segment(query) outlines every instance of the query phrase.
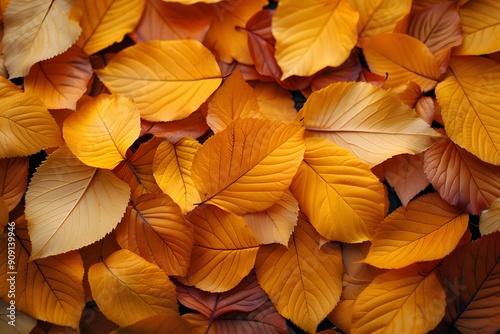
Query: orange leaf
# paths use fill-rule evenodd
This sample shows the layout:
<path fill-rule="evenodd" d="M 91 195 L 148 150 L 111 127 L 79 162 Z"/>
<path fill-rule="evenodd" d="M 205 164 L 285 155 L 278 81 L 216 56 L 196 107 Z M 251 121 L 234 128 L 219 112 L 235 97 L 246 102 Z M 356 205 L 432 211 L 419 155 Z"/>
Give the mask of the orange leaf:
<path fill-rule="evenodd" d="M 301 209 L 310 219 L 311 223 L 322 236 L 330 240 L 355 243 L 369 240 L 376 227 L 385 215 L 385 197 L 384 186 L 370 170 L 368 166 L 355 157 L 348 151 L 322 138 L 307 138 L 304 159 L 290 187 L 292 193 L 298 201 Z"/>
<path fill-rule="evenodd" d="M 5 260 L 0 263 L 0 295 L 5 300 L 13 300 L 10 290 L 14 290 L 16 309 L 40 320 L 74 328 L 79 328 L 79 322 L 85 303 L 82 282 L 84 271 L 82 260 L 78 252 L 70 252 L 44 259 L 29 261 L 31 246 L 25 219 L 10 223 L 0 238 L 0 255 Z M 14 262 L 7 262 L 8 249 L 15 254 Z M 13 250 L 10 244 L 11 242 L 15 245 Z"/>
<path fill-rule="evenodd" d="M 30 92 L 39 96 L 47 107 L 51 109 L 67 109 L 76 110 L 77 101 L 80 99 L 87 89 L 87 85 L 92 75 L 92 68 L 88 58 L 78 47 L 74 46 L 59 56 L 38 63 L 33 66 L 24 81 L 24 87 L 26 92 Z"/>
<path fill-rule="evenodd" d="M 115 233 L 117 240 L 121 247 L 133 251 L 147 260 L 157 265 L 168 275 L 186 276 L 193 245 L 193 226 L 186 221 L 178 205 L 167 195 L 159 193 L 143 194 L 131 202 L 121 222 L 116 228 Z"/>
<path fill-rule="evenodd" d="M 263 119 L 246 118 L 235 120 L 224 129 L 206 141 L 198 151 L 194 159 L 192 167 L 192 176 L 203 203 L 213 204 L 231 212 L 237 214 L 260 211 L 267 209 L 281 198 L 289 186 L 303 156 L 304 149 L 303 138 L 303 129 L 298 123 L 288 123 Z M 214 160 L 214 151 L 218 156 Z M 249 184 L 253 185 L 250 189 Z"/>
<path fill-rule="evenodd" d="M 217 58 L 226 63 L 232 63 L 233 59 L 240 63 L 247 64 L 252 64 L 248 49 L 247 36 L 246 32 L 235 27 L 245 27 L 247 21 L 264 6 L 268 4 L 268 0 L 254 0 L 250 1 L 232 0 L 224 0 L 211 6 L 213 13 L 214 19 L 208 31 L 204 40 L 204 44 L 213 51 Z"/>
<path fill-rule="evenodd" d="M 107 318 L 121 326 L 127 326 L 147 318 L 166 312 L 178 314 L 175 286 L 163 271 L 155 265 L 148 262 L 138 255 L 128 250 L 123 249 L 115 252 L 101 262 L 92 265 L 89 270 L 88 277 L 94 298 L 99 308 Z"/>
<path fill-rule="evenodd" d="M 120 42 L 126 34 L 132 32 L 140 19 L 145 5 L 145 0 L 101 0 L 97 2 L 93 0 L 79 0 L 83 15 L 80 23 L 82 27 L 82 33 L 78 39 L 77 44 L 86 54 L 90 55 L 102 50 L 115 42 Z"/>
<path fill-rule="evenodd" d="M 3 15 L 5 29 L 2 43 L 5 62 L 10 78 L 22 77 L 27 75 L 31 66 L 37 62 L 53 57 L 67 50 L 76 41 L 82 30 L 79 24 L 81 13 L 76 0 L 64 0 L 60 1 L 50 0 L 37 0 L 35 1 L 12 1 Z"/>
<path fill-rule="evenodd" d="M 186 217 L 194 226 L 194 246 L 189 269 L 186 281 L 188 285 L 193 285 L 199 289 L 211 292 L 223 292 L 231 289 L 238 285 L 254 266 L 255 260 L 259 246 L 252 232 L 246 225 L 241 217 L 224 211 L 214 206 L 203 205 L 190 212 Z"/>
<path fill-rule="evenodd" d="M 16 158 L 8 158 L 0 159 L 0 197 L 3 199 L 6 206 L 7 212 L 14 209 L 24 195 L 26 188 L 28 177 L 28 157 L 18 157 Z"/>
<path fill-rule="evenodd" d="M 319 235 L 307 221 L 299 219 L 298 223 L 287 249 L 284 245 L 270 245 L 262 246 L 258 253 L 255 267 L 258 283 L 266 291 L 279 313 L 309 333 L 315 333 L 318 325 L 331 311 L 338 302 L 342 288 L 342 278 L 343 270 L 340 247 L 332 243 L 328 243 L 319 248 Z"/>
<path fill-rule="evenodd" d="M 397 98 L 403 102 L 411 108 L 414 108 L 419 98 L 423 95 L 423 91 L 421 89 L 419 85 L 412 81 L 407 82 L 399 85 L 389 90 L 390 94 Z"/>
<path fill-rule="evenodd" d="M 160 0 L 146 0 L 145 7 L 141 19 L 135 29 L 130 35 L 136 44 L 147 41 L 154 40 L 173 40 L 192 39 L 202 42 L 213 18 L 211 14 L 207 13 L 206 6 L 196 5 L 187 6 L 179 3 L 171 3 Z"/>
<path fill-rule="evenodd" d="M 492 233 L 496 231 L 500 231 L 500 197 L 494 200 L 489 208 L 481 213 L 479 227 L 481 234 L 484 235 Z"/>
<path fill-rule="evenodd" d="M 412 199 L 421 191 L 428 187 L 429 181 L 424 171 L 424 158 L 423 154 L 409 155 L 411 154 L 402 154 L 387 160 L 383 163 L 385 177 L 389 183 L 395 190 L 404 207 L 406 207 L 410 201 Z"/>
<path fill-rule="evenodd" d="M 468 226 L 468 215 L 457 210 L 440 198 L 437 193 L 423 195 L 410 202 L 406 209 L 400 207 L 387 216 L 378 227 L 373 237 L 372 244 L 370 250 L 364 262 L 382 268 L 402 268 L 417 262 L 441 259 L 455 249 Z"/>
<path fill-rule="evenodd" d="M 491 165 L 482 161 L 464 149 L 452 142 L 448 137 L 437 142 L 429 149 L 424 153 L 424 171 L 430 181 L 441 196 L 444 199 L 449 203 L 471 214 L 480 215 L 482 210 L 487 209 L 496 198 L 500 197 L 500 166 Z"/>
<path fill-rule="evenodd" d="M 416 83 L 426 92 L 432 90 L 436 85 L 441 75 L 439 69 L 438 64 L 436 59 L 427 46 L 419 40 L 411 36 L 399 33 L 389 33 L 374 36 L 367 38 L 363 43 L 363 53 L 371 71 L 381 75 L 386 75 L 387 79 L 384 84 L 385 87 L 395 87 L 408 81 L 412 81 Z M 413 50 L 409 53 L 405 50 Z"/>
<path fill-rule="evenodd" d="M 113 95 L 101 94 L 96 98 L 87 102 L 75 113 L 66 118 L 63 127 L 63 136 L 68 146 L 75 155 L 84 163 L 90 166 L 101 168 L 112 169 L 118 165 L 125 157 L 127 149 L 132 145 L 137 138 L 140 132 L 140 118 L 139 111 L 135 105 L 130 99 L 117 95 Z"/>
<path fill-rule="evenodd" d="M 269 119 L 293 122 L 296 116 L 297 112 L 294 106 L 294 102 L 292 98 L 292 94 L 288 91 L 284 89 L 276 83 L 259 81 L 253 86 L 259 106 L 259 111 L 262 117 Z"/>
<path fill-rule="evenodd" d="M 435 328 L 441 320 L 445 311 L 445 293 L 435 273 L 431 272 L 427 274 L 421 272 L 421 266 L 414 265 L 403 269 L 391 270 L 376 277 L 371 284 L 361 292 L 354 305 L 351 333 L 403 333 L 411 334 L 426 333 Z"/>
<path fill-rule="evenodd" d="M 6 203 L 2 197 L 0 197 L 0 229 L 2 229 L 2 231 L 9 221 L 9 211 Z"/>
<path fill-rule="evenodd" d="M 188 333 L 193 334 L 212 334 L 214 333 L 207 332 L 205 328 L 201 327 L 196 323 L 191 321 L 185 317 L 178 314 L 168 312 L 164 312 L 157 315 L 142 319 L 130 325 L 120 328 L 110 334 L 144 334 L 163 333 L 168 330 L 168 334 L 184 334 Z"/>
<path fill-rule="evenodd" d="M 459 248 L 447 257 L 438 269 L 438 274 L 444 286 L 448 288 L 446 292 L 448 300 L 444 321 L 464 333 L 494 333 L 498 330 L 500 321 L 500 296 L 499 292 L 500 280 L 500 232 L 496 232 L 480 238 Z"/>
<path fill-rule="evenodd" d="M 217 91 L 208 104 L 208 109 L 207 122 L 211 129 L 216 133 L 226 128 L 228 124 L 236 118 L 253 117 L 260 117 L 259 107 L 256 95 L 253 90 L 246 82 L 243 78 L 239 70 L 235 70 Z"/>
<path fill-rule="evenodd" d="M 63 143 L 59 128 L 43 103 L 36 95 L 28 93 L 24 93 L 17 87 L 5 78 L 0 77 L 0 127 L 2 134 L 2 139 L 0 142 L 0 158 L 30 155 L 47 148 L 61 145 Z"/>

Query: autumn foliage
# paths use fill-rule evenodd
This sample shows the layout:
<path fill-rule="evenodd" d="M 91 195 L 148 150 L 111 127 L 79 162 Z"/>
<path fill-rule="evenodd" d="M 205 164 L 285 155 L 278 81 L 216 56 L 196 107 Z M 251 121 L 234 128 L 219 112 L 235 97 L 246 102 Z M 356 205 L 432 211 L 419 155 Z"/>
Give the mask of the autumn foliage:
<path fill-rule="evenodd" d="M 373 0 L 164 0 L 1 0 L 0 107 L 0 225 L 5 228 L 0 240 L 0 333 L 22 333 L 286 333 L 290 330 L 312 333 L 496 333 L 500 328 L 500 27 L 500 2 L 493 0 Z M 16 328 L 8 324 L 7 305 L 16 304 Z M 11 271 L 16 275 L 15 297 L 9 295 Z"/>

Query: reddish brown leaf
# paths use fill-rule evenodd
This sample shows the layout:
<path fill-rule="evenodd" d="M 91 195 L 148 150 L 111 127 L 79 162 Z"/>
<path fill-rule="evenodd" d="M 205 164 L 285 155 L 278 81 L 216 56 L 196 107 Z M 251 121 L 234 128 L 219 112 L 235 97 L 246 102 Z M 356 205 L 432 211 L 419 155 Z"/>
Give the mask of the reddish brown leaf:
<path fill-rule="evenodd" d="M 15 158 L 6 158 L 0 159 L 0 197 L 4 200 L 6 207 L 9 211 L 13 210 L 23 196 L 26 190 L 28 175 L 28 157 L 17 157 Z"/>
<path fill-rule="evenodd" d="M 311 82 L 311 87 L 312 91 L 315 91 L 325 87 L 332 83 L 339 82 L 348 82 L 357 80 L 361 72 L 361 66 L 357 52 L 352 52 L 349 58 L 341 65 L 337 67 L 329 67 L 321 71 L 316 75 L 314 77 Z"/>

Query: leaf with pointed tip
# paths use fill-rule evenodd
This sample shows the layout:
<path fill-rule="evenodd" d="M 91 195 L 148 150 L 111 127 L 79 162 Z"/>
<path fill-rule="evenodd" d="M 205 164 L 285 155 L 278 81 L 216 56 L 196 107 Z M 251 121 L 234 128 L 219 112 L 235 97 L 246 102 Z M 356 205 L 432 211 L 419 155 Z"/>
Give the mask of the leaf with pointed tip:
<path fill-rule="evenodd" d="M 258 253 L 255 268 L 257 279 L 260 285 L 266 292 L 280 314 L 289 319 L 308 333 L 315 333 L 318 325 L 334 307 L 339 301 L 342 288 L 342 280 L 343 268 L 340 247 L 332 243 L 328 243 L 319 248 L 319 235 L 315 230 L 313 226 L 303 219 L 299 220 L 287 249 L 284 245 L 270 245 L 262 246 Z"/>
<path fill-rule="evenodd" d="M 84 294 L 82 283 L 84 273 L 83 262 L 78 252 L 71 252 L 33 261 L 29 260 L 31 248 L 26 221 L 24 217 L 19 220 L 15 221 L 14 236 L 15 271 L 18 273 L 14 275 L 15 293 L 15 305 L 16 309 L 29 315 L 39 320 L 74 328 L 78 328 L 81 315 L 85 305 Z M 9 294 L 11 274 L 13 270 L 6 261 L 2 261 L 0 267 L 0 296 L 5 300 L 14 300 Z M 7 255 L 11 253 L 11 247 L 8 243 L 8 236 L 12 233 L 6 230 L 0 238 L 0 255 L 3 259 L 7 259 Z"/>
<path fill-rule="evenodd" d="M 202 203 L 212 204 L 231 212 L 239 215 L 249 212 L 255 212 L 265 210 L 282 198 L 299 166 L 304 150 L 303 129 L 300 124 L 262 119 L 245 118 L 235 120 L 224 129 L 208 139 L 198 151 L 194 159 L 192 167 L 192 177 L 199 192 Z"/>
<path fill-rule="evenodd" d="M 81 22 L 82 32 L 76 44 L 82 48 L 85 53 L 90 55 L 102 50 L 114 43 L 119 42 L 124 38 L 126 34 L 133 31 L 140 19 L 145 5 L 145 0 L 101 0 L 97 2 L 92 0 L 79 0 L 83 14 Z"/>
<path fill-rule="evenodd" d="M 400 207 L 387 216 L 381 223 L 374 234 L 370 250 L 364 262 L 380 268 L 402 268 L 417 262 L 441 259 L 455 249 L 468 226 L 468 215 L 459 211 L 445 201 L 436 193 L 429 193 L 421 196 L 410 202 L 406 209 Z"/>
<path fill-rule="evenodd" d="M 188 213 L 187 218 L 194 226 L 194 246 L 191 261 L 186 279 L 181 281 L 202 290 L 212 292 L 225 292 L 237 286 L 253 267 L 259 246 L 252 232 L 246 225 L 242 218 L 234 214 L 226 212 L 214 206 L 208 205 L 203 205 Z"/>
<path fill-rule="evenodd" d="M 480 216 L 479 229 L 482 235 L 490 234 L 496 231 L 500 231 L 500 197 L 493 201 L 488 210 L 483 211 Z"/>
<path fill-rule="evenodd" d="M 383 185 L 367 166 L 345 149 L 323 138 L 307 138 L 304 159 L 290 187 L 291 192 L 298 201 L 301 209 L 309 218 L 311 223 L 322 236 L 330 240 L 354 243 L 365 241 L 370 239 L 378 224 L 384 218 L 386 199 Z"/>
<path fill-rule="evenodd" d="M 312 93 L 304 105 L 297 118 L 304 117 L 305 137 L 323 137 L 349 150 L 360 159 L 372 167 L 397 154 L 409 153 L 413 154 L 422 152 L 430 146 L 435 138 L 441 136 L 421 119 L 417 115 L 412 109 L 386 91 L 364 82 L 335 83 L 319 91 Z"/>
<path fill-rule="evenodd" d="M 180 208 L 169 196 L 161 193 L 143 194 L 131 202 L 121 222 L 115 230 L 117 240 L 121 247 L 133 251 L 147 260 L 157 265 L 168 275 L 186 276 L 193 246 L 193 226 L 186 221 Z"/>
<path fill-rule="evenodd" d="M 494 333 L 498 330 L 500 321 L 500 232 L 494 232 L 465 245 L 456 250 L 446 258 L 438 269 L 438 274 L 443 284 L 448 287 L 447 292 L 448 301 L 444 321 L 464 333 Z"/>
<path fill-rule="evenodd" d="M 104 69 L 94 71 L 112 93 L 120 94 L 133 99 L 141 112 L 141 117 L 149 121 L 169 121 L 178 120 L 186 117 L 196 110 L 218 87 L 221 82 L 221 73 L 214 56 L 200 42 L 193 40 L 180 40 L 162 41 L 154 40 L 129 47 L 119 52 L 108 64 Z"/>
<path fill-rule="evenodd" d="M 138 255 L 128 250 L 123 249 L 115 252 L 102 261 L 93 265 L 89 268 L 88 278 L 94 299 L 100 309 L 106 317 L 121 326 L 131 325 L 138 321 L 166 312 L 178 314 L 175 286 L 161 269 L 155 265 L 150 263 Z"/>
<path fill-rule="evenodd" d="M 0 77 L 0 133 L 2 133 L 2 141 L 0 141 L 0 158 L 20 156 L 25 156 L 36 153 L 41 150 L 60 145 L 63 143 L 59 128 L 43 103 L 36 95 L 29 93 L 24 93 L 16 86 L 5 78 Z"/>
<path fill-rule="evenodd" d="M 9 78 L 23 77 L 27 75 L 31 66 L 39 61 L 51 58 L 67 50 L 71 45 L 75 43 L 82 30 L 79 24 L 81 14 L 77 0 L 63 0 L 59 1 L 51 0 L 21 0 L 11 1 L 3 16 L 3 21 L 5 29 L 2 41 L 3 53 L 5 57 L 5 65 L 9 73 Z"/>
<path fill-rule="evenodd" d="M 464 149 L 455 144 L 448 138 L 443 138 L 435 144 L 424 153 L 424 171 L 433 186 L 443 198 L 449 203 L 471 214 L 480 215 L 482 210 L 487 209 L 496 198 L 500 197 L 500 167 L 486 163 Z"/>
<path fill-rule="evenodd" d="M 33 249 L 30 259 L 37 259 L 77 249 L 90 244 L 100 239 L 113 230 L 120 220 L 126 208 L 130 193 L 130 187 L 124 182 L 118 179 L 111 171 L 93 168 L 84 164 L 70 152 L 65 145 L 51 154 L 37 170 L 30 182 L 26 195 L 26 212 Z"/>
<path fill-rule="evenodd" d="M 4 201 L 7 211 L 12 211 L 22 198 L 26 190 L 28 175 L 28 164 L 29 162 L 27 157 L 17 157 L 15 158 L 6 158 L 0 159 L 0 196 Z"/>

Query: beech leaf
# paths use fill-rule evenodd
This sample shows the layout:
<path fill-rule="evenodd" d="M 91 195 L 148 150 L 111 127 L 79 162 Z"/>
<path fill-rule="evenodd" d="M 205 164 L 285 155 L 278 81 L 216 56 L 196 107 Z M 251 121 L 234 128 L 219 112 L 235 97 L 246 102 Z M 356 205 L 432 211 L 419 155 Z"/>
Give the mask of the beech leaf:
<path fill-rule="evenodd" d="M 482 235 L 490 234 L 496 231 L 500 231 L 500 197 L 494 200 L 488 210 L 483 211 L 480 217 L 479 229 Z"/>
<path fill-rule="evenodd" d="M 376 0 L 372 1 L 352 0 L 350 2 L 354 9 L 359 12 L 359 20 L 357 24 L 359 38 L 377 35 L 385 33 L 392 33 L 396 27 L 397 23 L 405 17 L 405 15 L 409 14 L 411 7 L 411 1 L 407 0 L 402 1 L 398 0 Z"/>
<path fill-rule="evenodd" d="M 29 162 L 27 157 L 17 157 L 15 158 L 6 158 L 0 159 L 0 196 L 4 201 L 7 211 L 12 211 L 22 198 L 26 190 L 28 175 L 28 166 Z"/>

